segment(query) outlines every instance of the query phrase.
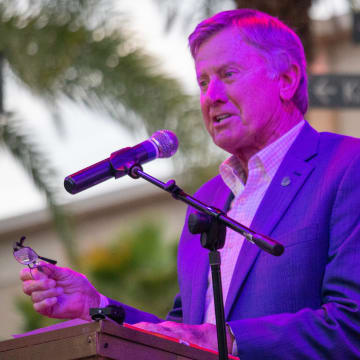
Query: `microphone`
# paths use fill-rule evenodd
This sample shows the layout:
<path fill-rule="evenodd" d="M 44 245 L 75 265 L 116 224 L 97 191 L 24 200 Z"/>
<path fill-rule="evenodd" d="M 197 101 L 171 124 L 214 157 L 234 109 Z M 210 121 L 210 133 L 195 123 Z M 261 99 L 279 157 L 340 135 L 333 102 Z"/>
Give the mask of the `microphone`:
<path fill-rule="evenodd" d="M 75 194 L 96 185 L 113 177 L 118 178 L 128 174 L 132 166 L 148 162 L 157 158 L 166 158 L 174 155 L 178 148 L 178 140 L 175 134 L 168 130 L 158 130 L 147 140 L 133 147 L 127 147 L 119 150 L 111 154 L 110 157 L 66 177 L 64 181 L 64 187 L 68 193 Z"/>

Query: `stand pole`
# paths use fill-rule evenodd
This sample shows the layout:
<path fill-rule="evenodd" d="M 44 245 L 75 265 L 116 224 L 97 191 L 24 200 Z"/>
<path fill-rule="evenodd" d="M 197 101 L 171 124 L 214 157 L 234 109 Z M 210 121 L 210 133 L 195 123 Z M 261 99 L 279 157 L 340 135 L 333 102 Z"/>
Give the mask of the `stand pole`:
<path fill-rule="evenodd" d="M 221 263 L 220 253 L 216 250 L 214 250 L 209 252 L 209 261 L 212 275 L 213 291 L 215 311 L 216 323 L 219 356 L 219 360 L 228 360 L 228 354 L 226 334 L 225 318 L 224 309 L 222 288 L 220 267 Z"/>

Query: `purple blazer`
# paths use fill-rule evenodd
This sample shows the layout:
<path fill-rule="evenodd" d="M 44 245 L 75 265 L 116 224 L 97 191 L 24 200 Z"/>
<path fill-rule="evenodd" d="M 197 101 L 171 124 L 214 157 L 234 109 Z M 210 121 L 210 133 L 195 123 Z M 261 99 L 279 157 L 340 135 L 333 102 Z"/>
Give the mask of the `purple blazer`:
<path fill-rule="evenodd" d="M 226 320 L 235 334 L 240 359 L 360 359 L 360 140 L 330 133 L 318 133 L 306 123 L 282 162 L 260 205 L 251 225 L 252 229 L 276 239 L 285 246 L 285 253 L 278 258 L 260 250 L 254 245 L 245 241 L 238 258 L 225 307 Z M 189 208 L 179 245 L 178 258 L 178 275 L 180 290 L 167 319 L 192 324 L 200 324 L 203 320 L 207 277 L 209 269 L 208 252 L 201 247 L 199 237 L 189 233 L 186 220 L 193 209 Z M 224 209 L 231 193 L 218 175 L 202 186 L 194 196 L 216 207 Z M 158 318 L 125 305 L 127 322 L 149 321 L 158 322 Z M 283 177 L 290 177 L 290 183 L 286 186 L 281 185 Z"/>

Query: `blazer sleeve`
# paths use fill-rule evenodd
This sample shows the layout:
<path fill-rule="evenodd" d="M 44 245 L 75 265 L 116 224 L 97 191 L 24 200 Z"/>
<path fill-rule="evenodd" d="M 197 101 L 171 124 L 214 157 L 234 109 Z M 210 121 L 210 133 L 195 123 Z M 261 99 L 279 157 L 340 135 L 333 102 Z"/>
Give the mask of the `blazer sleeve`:
<path fill-rule="evenodd" d="M 134 324 L 140 322 L 146 322 L 157 323 L 165 320 L 163 320 L 154 315 L 150 313 L 146 312 L 140 310 L 125 304 L 109 298 L 107 298 L 108 302 L 108 305 L 112 305 L 116 306 L 121 307 L 124 309 L 125 313 L 125 319 L 124 321 L 129 324 Z"/>
<path fill-rule="evenodd" d="M 109 298 L 107 298 L 108 305 L 112 305 L 124 308 L 125 314 L 125 322 L 129 324 L 134 324 L 138 322 L 145 322 L 158 323 L 164 321 L 164 320 L 150 313 L 146 312 L 140 310 L 125 304 Z M 181 298 L 179 293 L 175 298 L 173 307 L 166 316 L 166 320 L 169 321 L 182 322 L 182 313 Z"/>
<path fill-rule="evenodd" d="M 329 209 L 330 220 L 328 257 L 321 290 L 322 305 L 317 309 L 304 308 L 294 313 L 284 313 L 255 318 L 236 320 L 228 322 L 235 336 L 239 356 L 242 360 L 247 359 L 356 359 L 360 359 L 360 160 L 358 156 L 349 165 L 343 175 L 339 186 L 336 190 L 335 200 L 332 209 Z"/>

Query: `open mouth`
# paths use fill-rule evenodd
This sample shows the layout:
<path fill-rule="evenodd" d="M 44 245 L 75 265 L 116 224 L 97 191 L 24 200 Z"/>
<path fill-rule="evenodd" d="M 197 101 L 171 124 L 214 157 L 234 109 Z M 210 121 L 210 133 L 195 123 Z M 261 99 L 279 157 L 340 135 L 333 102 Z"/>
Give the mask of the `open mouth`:
<path fill-rule="evenodd" d="M 233 116 L 230 114 L 220 114 L 222 115 L 215 116 L 213 119 L 215 123 L 218 123 L 227 118 Z"/>

